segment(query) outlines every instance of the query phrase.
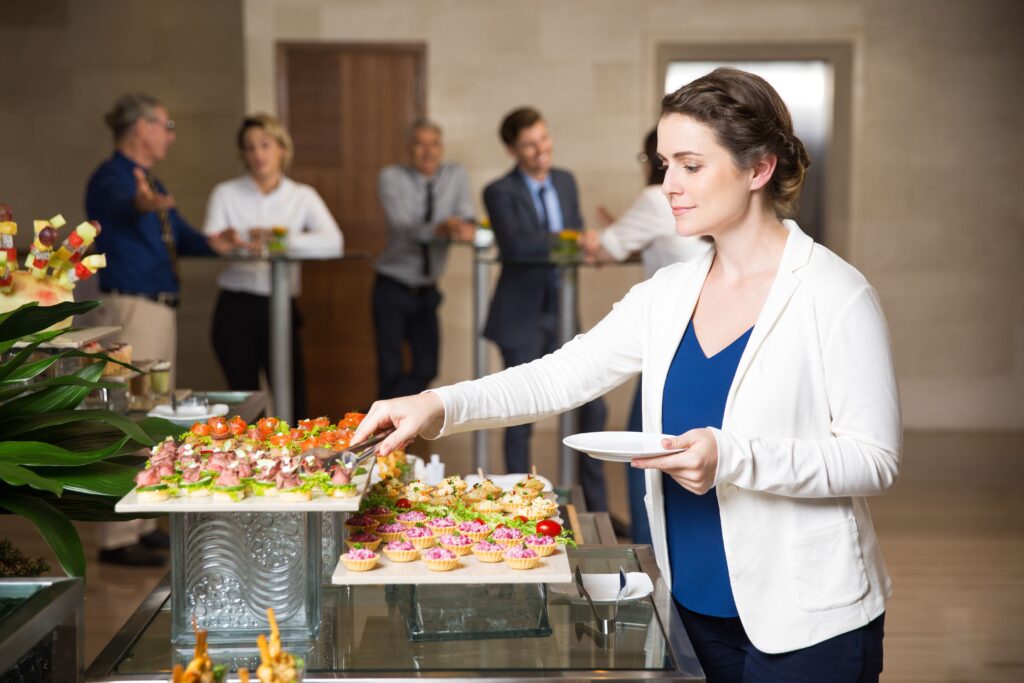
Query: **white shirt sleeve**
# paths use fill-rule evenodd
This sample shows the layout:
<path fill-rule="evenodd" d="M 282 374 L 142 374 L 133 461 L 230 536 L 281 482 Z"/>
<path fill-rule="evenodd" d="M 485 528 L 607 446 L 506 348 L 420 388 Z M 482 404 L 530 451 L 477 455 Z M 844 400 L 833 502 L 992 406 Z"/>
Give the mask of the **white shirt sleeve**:
<path fill-rule="evenodd" d="M 646 187 L 630 207 L 613 223 L 603 230 L 600 237 L 601 244 L 616 261 L 623 261 L 632 253 L 646 248 L 657 238 L 674 235 L 674 221 L 666 221 L 666 215 L 671 216 L 667 200 L 660 192 L 652 192 Z"/>
<path fill-rule="evenodd" d="M 231 226 L 228 218 L 227 207 L 227 188 L 223 183 L 217 185 L 212 192 L 208 202 L 203 228 L 204 233 L 209 234 L 215 234 L 229 227 L 240 227 L 238 226 Z"/>
<path fill-rule="evenodd" d="M 318 256 L 327 257 L 341 256 L 343 252 L 343 235 L 338 225 L 320 196 L 311 186 L 300 186 L 302 211 L 304 215 L 302 230 L 288 237 L 289 250 L 305 253 L 316 252 Z"/>

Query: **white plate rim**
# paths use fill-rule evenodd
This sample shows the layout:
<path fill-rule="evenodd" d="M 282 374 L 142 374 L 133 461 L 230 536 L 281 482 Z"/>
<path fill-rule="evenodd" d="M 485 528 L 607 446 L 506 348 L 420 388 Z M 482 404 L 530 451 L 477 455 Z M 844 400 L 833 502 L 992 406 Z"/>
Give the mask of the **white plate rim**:
<path fill-rule="evenodd" d="M 624 431 L 604 431 L 602 432 L 590 432 L 580 433 L 568 436 L 563 439 L 564 445 L 598 459 L 622 462 L 628 462 L 636 458 L 661 456 L 681 452 L 683 449 L 622 448 L 596 447 L 594 445 L 580 442 L 588 437 L 595 439 L 605 438 L 610 440 L 626 438 L 659 440 L 663 438 L 674 438 L 674 435 Z"/>

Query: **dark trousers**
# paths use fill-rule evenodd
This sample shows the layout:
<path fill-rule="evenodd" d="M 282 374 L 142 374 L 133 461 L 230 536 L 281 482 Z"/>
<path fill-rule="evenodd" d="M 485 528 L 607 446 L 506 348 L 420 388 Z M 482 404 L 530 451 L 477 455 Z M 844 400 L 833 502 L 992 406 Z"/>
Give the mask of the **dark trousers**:
<path fill-rule="evenodd" d="M 211 342 L 231 390 L 258 390 L 260 386 L 259 375 L 261 371 L 265 373 L 272 390 L 273 386 L 270 367 L 270 297 L 246 293 L 221 290 L 215 308 L 211 331 Z M 292 358 L 293 414 L 295 420 L 307 417 L 306 381 L 301 343 L 299 332 L 303 321 L 293 298 L 291 305 L 292 329 Z"/>
<path fill-rule="evenodd" d="M 862 627 L 834 637 L 806 648 L 779 654 L 765 654 L 751 644 L 739 619 L 707 616 L 693 612 L 675 603 L 709 683 L 873 683 L 878 681 L 883 667 L 884 614 Z"/>
<path fill-rule="evenodd" d="M 646 492 L 645 477 L 645 471 L 631 467 L 627 462 L 626 466 L 629 504 L 631 519 L 631 530 L 632 542 L 638 544 L 652 544 L 652 538 L 644 500 Z M 638 381 L 627 426 L 627 431 L 642 432 L 642 383 Z"/>
<path fill-rule="evenodd" d="M 437 375 L 440 337 L 437 310 L 442 298 L 436 286 L 410 287 L 389 277 L 378 274 L 374 285 L 372 304 L 375 327 L 378 365 L 378 396 L 382 399 L 421 393 Z M 403 367 L 403 345 L 408 342 L 412 366 L 406 371 Z"/>
<path fill-rule="evenodd" d="M 607 511 L 607 497 L 602 462 L 580 453 L 579 457 L 579 480 L 584 492 L 588 511 Z M 529 443 L 532 430 L 532 424 L 525 424 L 506 428 L 504 437 L 505 459 L 507 471 L 511 473 L 519 473 L 528 472 L 530 463 Z M 500 348 L 506 368 L 532 361 L 554 350 L 555 346 L 553 337 L 546 338 L 535 348 Z M 581 432 L 603 431 L 605 426 L 607 411 L 603 398 L 598 398 L 579 407 Z"/>

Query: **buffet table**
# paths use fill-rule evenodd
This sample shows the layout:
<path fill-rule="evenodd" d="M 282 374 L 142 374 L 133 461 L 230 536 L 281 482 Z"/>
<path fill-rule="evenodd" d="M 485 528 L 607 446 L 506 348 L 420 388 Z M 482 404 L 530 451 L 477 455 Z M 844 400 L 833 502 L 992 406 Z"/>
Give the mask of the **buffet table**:
<path fill-rule="evenodd" d="M 318 638 L 308 643 L 285 641 L 285 646 L 306 659 L 305 682 L 340 680 L 395 680 L 417 678 L 452 681 L 473 680 L 531 681 L 600 680 L 704 680 L 666 585 L 658 573 L 650 546 L 582 546 L 569 552 L 570 563 L 585 573 L 645 572 L 653 582 L 653 594 L 620 604 L 615 632 L 605 637 L 595 627 L 591 608 L 577 596 L 572 585 L 547 586 L 544 609 L 551 635 L 531 637 L 472 639 L 411 640 L 408 626 L 409 587 L 372 585 L 324 586 Z M 166 578 L 148 597 L 87 670 L 87 681 L 168 681 L 173 664 L 187 662 L 192 653 L 190 648 L 175 649 L 171 643 L 171 585 Z M 214 660 L 252 666 L 257 653 L 244 650 L 219 650 L 214 645 L 210 650 Z M 468 618 L 487 618 L 487 609 L 495 610 L 493 618 L 502 618 L 499 595 L 495 602 L 462 604 Z M 608 611 L 610 607 L 598 604 L 597 609 Z"/>

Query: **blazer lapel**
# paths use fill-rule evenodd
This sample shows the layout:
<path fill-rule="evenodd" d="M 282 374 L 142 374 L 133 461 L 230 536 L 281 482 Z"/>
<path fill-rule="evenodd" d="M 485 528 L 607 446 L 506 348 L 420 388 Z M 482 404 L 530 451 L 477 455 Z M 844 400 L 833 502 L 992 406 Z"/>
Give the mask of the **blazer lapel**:
<path fill-rule="evenodd" d="M 517 168 L 514 168 L 509 175 L 513 185 L 516 189 L 516 193 L 521 204 L 521 208 L 530 218 L 530 227 L 534 232 L 542 232 L 542 226 L 531 194 L 528 185 Z"/>
<path fill-rule="evenodd" d="M 644 372 L 644 387 L 645 401 L 643 407 L 643 414 L 651 416 L 649 423 L 652 429 L 644 430 L 663 432 L 661 420 L 664 385 L 670 365 L 691 318 L 714 258 L 715 249 L 713 245 L 704 255 L 696 266 L 696 270 L 685 277 L 681 292 L 668 294 L 672 301 L 669 322 L 665 327 L 663 337 L 652 345 L 650 361 Z"/>
<path fill-rule="evenodd" d="M 752 362 L 789 302 L 800 283 L 794 272 L 808 262 L 813 244 L 813 240 L 800 230 L 795 222 L 787 220 L 783 222 L 790 231 L 777 274 L 739 362 L 727 399 L 724 415 L 728 416 L 735 394 Z"/>

